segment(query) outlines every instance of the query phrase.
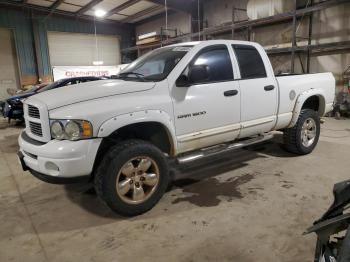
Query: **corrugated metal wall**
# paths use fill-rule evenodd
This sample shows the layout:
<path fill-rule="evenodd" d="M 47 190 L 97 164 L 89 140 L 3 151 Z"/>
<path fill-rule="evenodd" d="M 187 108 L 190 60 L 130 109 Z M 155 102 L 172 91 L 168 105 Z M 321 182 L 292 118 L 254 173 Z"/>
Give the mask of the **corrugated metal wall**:
<path fill-rule="evenodd" d="M 20 74 L 23 79 L 29 78 L 37 75 L 36 69 L 35 56 L 34 49 L 33 48 L 34 44 L 32 34 L 32 27 L 30 18 L 30 14 L 23 12 L 19 12 L 14 10 L 8 9 L 1 7 L 0 12 L 0 27 L 4 27 L 13 29 L 18 60 L 19 60 Z"/>
<path fill-rule="evenodd" d="M 75 32 L 78 33 L 94 33 L 94 22 L 90 21 L 51 14 L 48 18 L 45 14 L 41 14 L 25 9 L 13 9 L 0 6 L 0 27 L 10 28 L 14 30 L 15 37 L 15 41 L 20 68 L 21 80 L 22 85 L 31 84 L 36 83 L 38 76 L 45 80 L 51 77 L 51 65 L 50 67 L 47 39 L 47 31 Z M 120 37 L 121 48 L 125 48 L 129 46 L 133 45 L 132 40 L 134 36 L 134 28 L 130 25 L 119 25 L 112 23 L 108 23 L 96 22 L 97 34 L 116 35 Z M 122 60 L 127 60 L 126 57 Z"/>

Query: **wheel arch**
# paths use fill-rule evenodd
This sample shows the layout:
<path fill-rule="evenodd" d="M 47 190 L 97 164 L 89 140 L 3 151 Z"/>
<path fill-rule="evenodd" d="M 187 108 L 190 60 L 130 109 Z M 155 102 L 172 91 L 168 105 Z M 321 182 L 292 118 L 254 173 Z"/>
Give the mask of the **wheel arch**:
<path fill-rule="evenodd" d="M 308 97 L 303 103 L 301 110 L 304 109 L 311 109 L 315 111 L 320 115 L 318 116 L 323 116 L 325 112 L 325 105 L 326 105 L 324 96 L 320 94 L 316 95 L 316 94 Z"/>
<path fill-rule="evenodd" d="M 288 127 L 288 128 L 293 127 L 296 123 L 300 114 L 301 110 L 306 109 L 311 109 L 317 112 L 320 117 L 324 115 L 326 110 L 326 104 L 325 95 L 322 89 L 310 89 L 300 94 L 297 99 L 294 107 L 293 112 L 292 119 Z"/>
<path fill-rule="evenodd" d="M 104 122 L 100 127 L 98 131 L 98 137 L 104 138 L 103 139 L 100 145 L 95 159 L 94 170 L 110 147 L 120 141 L 128 139 L 141 139 L 152 143 L 169 156 L 174 156 L 177 151 L 177 145 L 175 137 L 175 131 L 172 120 L 166 112 L 158 110 L 144 110 L 146 111 L 135 112 L 116 116 Z"/>

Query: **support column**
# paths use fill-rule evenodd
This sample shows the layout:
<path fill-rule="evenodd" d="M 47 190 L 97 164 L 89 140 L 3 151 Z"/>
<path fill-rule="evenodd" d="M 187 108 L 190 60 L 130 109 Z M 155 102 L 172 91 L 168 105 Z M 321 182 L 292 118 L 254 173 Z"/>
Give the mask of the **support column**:
<path fill-rule="evenodd" d="M 49 82 L 53 81 L 53 77 L 52 77 L 50 65 L 49 63 L 48 46 L 46 38 L 46 33 L 45 35 L 44 31 L 47 30 L 40 25 L 40 20 L 39 20 L 35 18 L 35 14 L 32 12 L 32 22 L 33 34 L 35 53 L 37 69 L 37 71 L 38 81 L 39 79 L 43 82 Z M 43 37 L 45 37 L 45 42 L 43 38 Z"/>
<path fill-rule="evenodd" d="M 190 12 L 191 18 L 191 33 L 196 33 L 202 30 L 203 28 L 203 0 L 194 0 L 196 1 L 192 1 L 191 6 L 191 14 Z M 192 38 L 191 40 L 197 40 L 195 41 L 203 40 L 202 36 L 200 34 L 200 36 Z"/>
<path fill-rule="evenodd" d="M 313 13 L 314 12 L 310 13 L 309 17 L 308 34 L 308 43 L 307 60 L 307 67 L 306 72 L 309 73 L 310 73 L 310 66 L 311 54 L 310 45 L 312 44 L 312 40 L 313 22 Z M 313 0 L 310 1 L 311 7 L 313 4 Z"/>
<path fill-rule="evenodd" d="M 36 68 L 37 80 L 38 82 L 40 78 L 41 80 L 41 75 L 43 75 L 42 58 L 41 59 L 40 49 L 38 27 L 37 22 L 34 17 L 33 10 L 31 13 L 31 18 L 33 34 L 34 46 L 36 62 Z"/>
<path fill-rule="evenodd" d="M 295 71 L 295 49 L 297 44 L 296 43 L 296 16 L 297 0 L 294 0 L 293 20 L 292 31 L 292 45 L 291 62 L 291 73 L 294 73 Z"/>

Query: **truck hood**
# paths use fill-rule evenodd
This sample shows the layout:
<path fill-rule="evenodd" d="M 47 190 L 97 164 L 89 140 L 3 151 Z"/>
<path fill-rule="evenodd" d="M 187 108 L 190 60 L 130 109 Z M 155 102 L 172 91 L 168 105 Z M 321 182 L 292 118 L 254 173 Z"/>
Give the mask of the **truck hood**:
<path fill-rule="evenodd" d="M 155 86 L 155 82 L 140 82 L 132 81 L 116 80 L 107 80 L 93 81 L 59 88 L 43 92 L 33 96 L 33 99 L 38 100 L 46 104 L 49 110 L 60 107 L 81 102 L 99 98 L 130 93 L 143 91 L 151 89 Z M 30 103 L 31 98 L 26 99 L 26 103 Z"/>

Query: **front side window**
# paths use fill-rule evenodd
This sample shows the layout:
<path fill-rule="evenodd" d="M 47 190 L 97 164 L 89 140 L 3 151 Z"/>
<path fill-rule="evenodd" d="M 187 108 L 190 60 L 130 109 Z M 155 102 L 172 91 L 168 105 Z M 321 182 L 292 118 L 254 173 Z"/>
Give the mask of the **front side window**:
<path fill-rule="evenodd" d="M 226 46 L 220 46 L 216 47 L 212 47 L 202 50 L 199 54 L 189 66 L 190 67 L 186 70 L 190 74 L 194 71 L 193 76 L 188 76 L 193 80 L 191 84 L 202 83 L 209 83 L 214 82 L 229 81 L 234 79 L 233 74 L 233 70 L 230 56 Z M 197 71 L 201 72 L 202 70 L 192 70 L 199 67 L 203 67 L 207 70 L 206 75 L 202 73 L 198 75 Z"/>
<path fill-rule="evenodd" d="M 238 62 L 242 79 L 263 78 L 267 76 L 266 73 L 265 67 L 262 59 L 259 53 L 255 47 L 246 45 L 234 45 L 232 46 L 235 52 Z"/>
<path fill-rule="evenodd" d="M 185 55 L 191 48 L 190 46 L 177 46 L 173 47 L 167 47 L 155 50 L 138 59 L 122 71 L 117 77 L 123 79 L 127 80 L 152 81 L 160 81 L 166 78 L 174 68 L 177 64 Z"/>

